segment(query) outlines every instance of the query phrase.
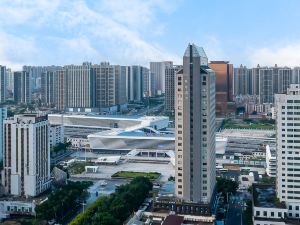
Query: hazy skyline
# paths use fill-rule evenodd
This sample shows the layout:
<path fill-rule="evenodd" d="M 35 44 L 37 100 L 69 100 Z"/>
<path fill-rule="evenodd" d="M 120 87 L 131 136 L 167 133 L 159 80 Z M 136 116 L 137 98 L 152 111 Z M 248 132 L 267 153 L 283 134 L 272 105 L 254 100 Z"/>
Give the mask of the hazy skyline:
<path fill-rule="evenodd" d="M 300 2 L 296 0 L 285 1 L 281 0 L 262 0 L 241 1 L 235 0 L 223 1 L 213 0 L 209 1 L 199 0 L 175 0 L 171 1 L 163 0 L 116 0 L 110 1 L 76 0 L 72 1 L 62 0 L 0 0 L 1 11 L 0 18 L 0 65 L 6 65 L 15 69 L 20 69 L 22 65 L 54 65 L 77 64 L 87 60 L 96 63 L 104 61 L 122 65 L 137 64 L 149 66 L 149 61 L 172 60 L 176 63 L 182 63 L 182 53 L 187 43 L 192 42 L 204 47 L 210 60 L 229 60 L 236 66 L 242 63 L 252 67 L 258 64 L 271 66 L 276 63 L 281 66 L 293 66 L 300 65 L 300 31 L 298 27 Z"/>

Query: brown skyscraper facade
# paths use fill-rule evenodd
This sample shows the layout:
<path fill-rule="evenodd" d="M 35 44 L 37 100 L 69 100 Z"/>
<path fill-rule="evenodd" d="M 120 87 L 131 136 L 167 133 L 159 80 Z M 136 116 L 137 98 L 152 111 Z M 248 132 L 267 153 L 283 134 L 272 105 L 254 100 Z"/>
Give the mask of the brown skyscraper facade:
<path fill-rule="evenodd" d="M 212 61 L 209 63 L 209 67 L 215 72 L 216 78 L 216 113 L 219 115 L 224 115 L 230 112 L 234 112 L 234 108 L 232 103 L 233 101 L 233 65 L 231 64 L 227 61 Z"/>

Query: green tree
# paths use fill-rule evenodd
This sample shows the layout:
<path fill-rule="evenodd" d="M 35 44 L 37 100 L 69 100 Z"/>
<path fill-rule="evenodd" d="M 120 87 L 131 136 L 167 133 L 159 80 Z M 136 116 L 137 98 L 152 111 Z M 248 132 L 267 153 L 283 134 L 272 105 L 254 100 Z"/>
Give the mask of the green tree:
<path fill-rule="evenodd" d="M 226 195 L 230 193 L 235 194 L 237 190 L 239 185 L 238 184 L 236 181 L 234 181 L 222 178 L 217 178 L 217 182 L 216 186 L 217 190 L 218 193 L 222 193 L 222 194 L 224 198 L 226 202 L 227 200 Z"/>

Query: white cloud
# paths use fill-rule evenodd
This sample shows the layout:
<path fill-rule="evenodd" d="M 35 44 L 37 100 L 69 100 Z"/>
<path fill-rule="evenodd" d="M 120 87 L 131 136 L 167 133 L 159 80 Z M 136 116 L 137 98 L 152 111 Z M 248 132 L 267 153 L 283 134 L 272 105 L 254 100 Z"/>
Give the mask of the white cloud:
<path fill-rule="evenodd" d="M 0 23 L 3 25 L 14 25 L 23 24 L 28 22 L 32 22 L 32 26 L 33 26 L 44 20 L 55 11 L 59 4 L 60 4 L 61 0 L 50 0 L 52 1 L 46 0 L 1 0 L 0 5 L 1 10 L 0 19 Z"/>
<path fill-rule="evenodd" d="M 154 29 L 161 29 L 159 22 L 156 18 L 156 11 L 161 11 L 164 13 L 171 13 L 174 9 L 178 3 L 178 0 L 174 0 L 171 5 L 169 0 L 126 0 L 128 1 L 120 0 L 114 0 L 112 1 L 102 1 L 100 6 L 103 10 L 109 14 L 111 14 L 111 18 L 119 23 L 126 25 L 133 29 L 141 29 L 145 26 L 151 25 L 155 24 Z"/>
<path fill-rule="evenodd" d="M 33 39 L 29 38 L 25 38 L 17 37 L 13 35 L 10 35 L 0 31 L 0 64 L 5 65 L 7 65 L 16 70 L 17 70 L 21 69 L 22 65 L 28 63 L 36 57 L 40 57 L 38 55 L 38 50 Z"/>
<path fill-rule="evenodd" d="M 173 60 L 177 63 L 181 61 L 178 56 L 169 52 L 152 40 L 154 36 L 161 35 L 164 31 L 164 24 L 157 19 L 157 10 L 167 14 L 172 12 L 177 3 L 172 2 L 172 7 L 167 7 L 170 3 L 165 0 L 132 0 L 128 1 L 114 0 L 115 1 L 105 0 L 91 6 L 86 1 L 82 0 L 67 1 L 65 0 L 1 0 L 0 3 L 1 12 L 0 17 L 0 27 L 3 27 L 2 31 L 5 39 L 0 45 L 0 63 L 6 63 L 10 65 L 19 64 L 61 64 L 70 63 L 70 60 L 78 61 L 84 59 L 96 62 L 103 60 L 109 61 L 120 64 L 135 64 L 148 65 L 149 61 L 154 60 Z M 9 31 L 9 33 L 4 33 L 4 29 Z M 16 45 L 13 40 L 17 40 Z M 53 56 L 50 54 L 58 54 Z"/>
<path fill-rule="evenodd" d="M 223 47 L 222 49 L 222 44 L 219 38 L 213 35 L 209 35 L 205 37 L 205 39 L 204 44 L 205 42 L 204 50 L 205 50 L 209 60 L 228 60 L 225 58 L 228 58 L 224 52 Z"/>
<path fill-rule="evenodd" d="M 56 50 L 57 51 L 53 54 L 58 55 L 62 58 L 66 58 L 64 63 L 69 64 L 74 64 L 78 63 L 79 64 L 85 61 L 95 61 L 96 58 L 100 61 L 105 59 L 104 58 L 92 45 L 89 40 L 85 37 L 81 37 L 69 39 L 64 38 L 48 37 L 47 39 L 51 42 L 56 46 Z M 50 54 L 49 58 L 54 58 Z M 51 54 L 53 53 L 48 53 Z"/>
<path fill-rule="evenodd" d="M 280 66 L 291 66 L 291 67 L 300 65 L 300 42 L 294 42 L 296 43 L 287 44 L 284 46 L 274 47 L 276 46 L 266 48 L 252 49 L 248 52 L 248 56 L 251 66 L 255 66 L 258 64 L 268 66 L 272 66 L 276 64 Z"/>

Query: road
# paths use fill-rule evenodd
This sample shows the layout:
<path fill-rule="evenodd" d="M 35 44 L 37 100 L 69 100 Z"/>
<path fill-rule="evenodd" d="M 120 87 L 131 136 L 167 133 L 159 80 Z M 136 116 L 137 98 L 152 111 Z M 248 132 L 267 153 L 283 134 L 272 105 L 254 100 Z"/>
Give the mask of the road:
<path fill-rule="evenodd" d="M 111 194 L 114 193 L 117 186 L 125 184 L 129 182 L 128 180 L 124 180 L 120 179 L 121 180 L 99 180 L 93 183 L 93 185 L 88 188 L 89 195 L 84 206 L 82 207 L 79 208 L 76 214 L 64 221 L 63 225 L 67 225 L 69 223 L 79 214 L 83 211 L 83 207 L 86 209 L 100 197 L 102 196 L 106 196 Z M 74 181 L 83 180 L 87 180 L 85 179 L 69 179 Z M 96 192 L 98 192 L 98 196 L 97 197 Z M 103 185 L 103 182 L 105 182 L 105 185 Z"/>
<path fill-rule="evenodd" d="M 243 214 L 242 216 L 243 211 L 242 210 L 244 199 L 244 195 L 243 193 L 239 193 L 234 196 L 231 196 L 229 202 L 228 211 L 226 217 L 226 225 L 241 225 L 243 224 L 242 219 L 243 221 Z"/>
<path fill-rule="evenodd" d="M 99 180 L 92 185 L 88 190 L 89 194 L 90 194 L 89 197 L 86 202 L 87 206 L 86 207 L 90 206 L 98 197 L 106 195 L 109 195 L 115 192 L 116 186 L 125 184 L 129 182 L 130 181 L 126 180 L 121 179 L 119 180 Z M 101 185 L 104 181 L 106 184 L 105 186 Z M 98 192 L 98 196 L 97 197 L 96 192 Z"/>

